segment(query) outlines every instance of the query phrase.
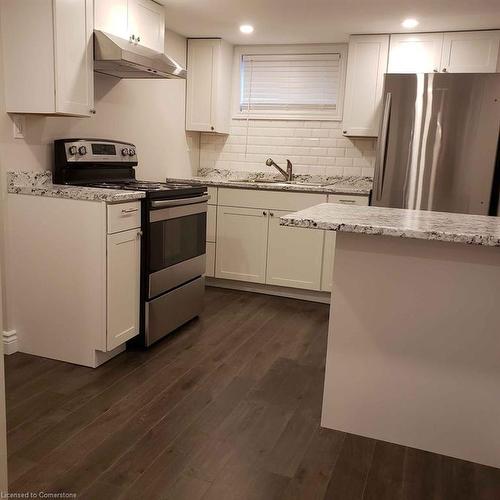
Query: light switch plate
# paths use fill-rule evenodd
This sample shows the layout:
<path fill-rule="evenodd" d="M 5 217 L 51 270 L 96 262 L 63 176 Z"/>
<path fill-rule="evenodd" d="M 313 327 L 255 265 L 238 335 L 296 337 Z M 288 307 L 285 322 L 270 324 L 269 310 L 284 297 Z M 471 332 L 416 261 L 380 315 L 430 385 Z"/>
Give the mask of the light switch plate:
<path fill-rule="evenodd" d="M 19 139 L 23 139 L 25 136 L 26 119 L 25 115 L 12 115 L 13 125 L 13 137 Z"/>

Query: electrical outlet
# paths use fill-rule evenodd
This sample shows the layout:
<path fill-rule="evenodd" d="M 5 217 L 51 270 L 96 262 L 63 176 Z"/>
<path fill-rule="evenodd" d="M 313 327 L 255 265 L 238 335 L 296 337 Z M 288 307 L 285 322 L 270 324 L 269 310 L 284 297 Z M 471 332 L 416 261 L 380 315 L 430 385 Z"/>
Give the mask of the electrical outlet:
<path fill-rule="evenodd" d="M 25 136 L 26 119 L 25 115 L 12 115 L 13 125 L 13 137 L 19 139 L 23 139 Z"/>

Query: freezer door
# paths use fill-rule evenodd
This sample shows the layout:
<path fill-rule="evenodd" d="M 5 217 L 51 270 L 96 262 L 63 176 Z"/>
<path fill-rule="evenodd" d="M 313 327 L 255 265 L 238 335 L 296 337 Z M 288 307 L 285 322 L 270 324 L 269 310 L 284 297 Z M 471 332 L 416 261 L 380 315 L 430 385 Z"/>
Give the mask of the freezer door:
<path fill-rule="evenodd" d="M 379 206 L 477 214 L 488 214 L 492 200 L 493 181 L 498 151 L 500 123 L 500 74 L 429 74 L 386 75 L 384 90 L 384 112 L 378 144 L 372 200 L 372 205 Z"/>

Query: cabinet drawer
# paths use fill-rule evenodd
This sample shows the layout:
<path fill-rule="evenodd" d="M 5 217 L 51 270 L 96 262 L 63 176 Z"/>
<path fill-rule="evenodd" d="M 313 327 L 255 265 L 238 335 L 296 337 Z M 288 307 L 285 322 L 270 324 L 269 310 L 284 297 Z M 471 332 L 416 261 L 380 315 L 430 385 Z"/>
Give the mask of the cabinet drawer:
<path fill-rule="evenodd" d="M 207 211 L 207 219 L 206 242 L 216 242 L 216 223 L 217 207 L 209 204 Z"/>
<path fill-rule="evenodd" d="M 218 192 L 218 188 L 217 187 L 209 186 L 208 189 L 208 194 L 210 197 L 209 202 L 208 200 L 208 205 L 217 205 Z"/>
<path fill-rule="evenodd" d="M 131 229 L 138 228 L 141 226 L 141 207 L 140 202 L 134 201 L 127 203 L 123 203 L 112 205 L 108 205 L 108 209 L 107 230 L 108 234 L 111 234 Z"/>
<path fill-rule="evenodd" d="M 322 194 L 313 193 L 309 193 L 274 191 L 265 191 L 228 188 L 220 188 L 218 191 L 218 206 L 225 206 L 249 208 L 271 209 L 287 211 L 298 211 L 327 201 L 327 196 Z"/>
<path fill-rule="evenodd" d="M 215 254 L 216 248 L 215 243 L 207 242 L 206 245 L 206 270 L 205 275 L 209 277 L 214 277 L 215 273 Z"/>
<path fill-rule="evenodd" d="M 328 203 L 334 203 L 350 205 L 368 206 L 369 202 L 369 196 L 345 195 L 338 195 L 334 194 L 328 196 Z"/>

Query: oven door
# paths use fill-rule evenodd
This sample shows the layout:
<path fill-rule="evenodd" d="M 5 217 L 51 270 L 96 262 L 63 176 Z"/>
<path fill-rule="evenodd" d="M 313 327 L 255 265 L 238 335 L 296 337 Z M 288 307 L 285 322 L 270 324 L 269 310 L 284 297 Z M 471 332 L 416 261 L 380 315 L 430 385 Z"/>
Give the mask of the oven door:
<path fill-rule="evenodd" d="M 152 202 L 149 214 L 147 243 L 148 263 L 148 298 L 151 299 L 202 275 L 205 273 L 206 226 L 208 196 L 204 195 L 196 197 L 178 200 L 160 200 Z"/>

